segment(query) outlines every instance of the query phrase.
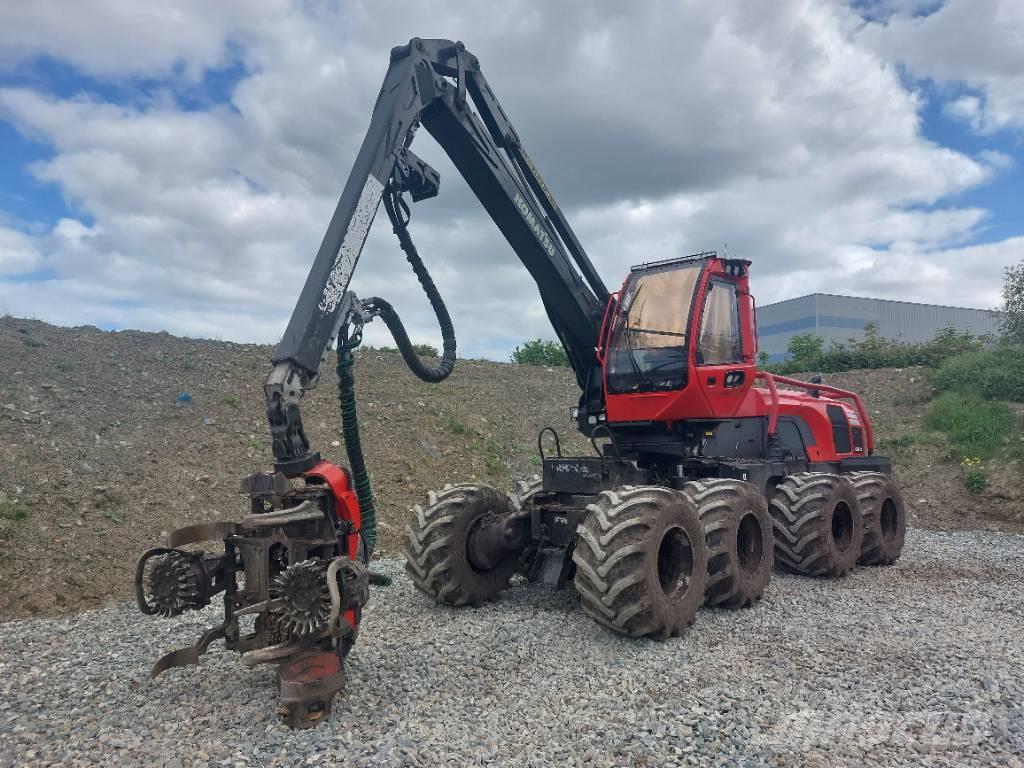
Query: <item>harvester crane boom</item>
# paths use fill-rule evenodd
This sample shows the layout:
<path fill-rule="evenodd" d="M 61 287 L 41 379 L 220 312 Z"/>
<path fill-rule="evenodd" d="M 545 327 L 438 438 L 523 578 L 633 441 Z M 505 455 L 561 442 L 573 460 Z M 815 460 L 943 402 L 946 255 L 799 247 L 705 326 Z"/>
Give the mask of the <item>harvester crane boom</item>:
<path fill-rule="evenodd" d="M 439 175 L 408 149 L 421 124 L 443 148 L 536 281 L 550 321 L 565 348 L 582 389 L 600 367 L 595 353 L 608 292 L 525 149 L 482 73 L 478 61 L 459 41 L 415 39 L 395 49 L 366 135 L 284 335 L 272 357 L 274 365 L 266 386 L 271 425 L 291 437 L 275 445 L 275 455 L 283 444 L 291 460 L 307 448 L 296 409 L 303 390 L 314 386 L 325 354 L 352 313 L 366 312 L 363 306 L 347 290 L 382 197 L 408 191 L 414 201 L 437 195 Z M 471 108 L 466 95 L 471 96 L 479 115 Z"/>

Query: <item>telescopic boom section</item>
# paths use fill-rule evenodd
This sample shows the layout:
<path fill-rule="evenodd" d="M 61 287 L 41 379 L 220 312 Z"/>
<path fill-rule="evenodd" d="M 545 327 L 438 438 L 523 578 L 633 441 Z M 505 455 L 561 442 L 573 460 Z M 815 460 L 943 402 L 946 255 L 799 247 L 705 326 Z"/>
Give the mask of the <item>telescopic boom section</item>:
<path fill-rule="evenodd" d="M 598 363 L 595 352 L 608 293 L 480 71 L 479 62 L 459 41 L 414 39 L 392 51 L 390 66 L 372 114 L 370 126 L 283 338 L 272 357 L 276 369 L 268 381 L 268 398 L 274 390 L 289 400 L 295 384 L 313 386 L 323 359 L 353 305 L 347 289 L 384 191 L 390 183 L 418 200 L 437 194 L 438 175 L 408 150 L 417 126 L 422 124 L 444 149 L 536 281 L 549 318 L 565 348 L 582 388 Z M 471 96 L 479 115 L 472 110 L 466 97 Z"/>

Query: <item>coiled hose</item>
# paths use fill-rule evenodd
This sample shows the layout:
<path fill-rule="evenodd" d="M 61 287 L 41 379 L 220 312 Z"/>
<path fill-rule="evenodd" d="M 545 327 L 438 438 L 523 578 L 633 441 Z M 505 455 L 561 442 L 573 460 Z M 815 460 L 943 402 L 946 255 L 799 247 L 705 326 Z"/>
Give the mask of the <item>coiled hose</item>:
<path fill-rule="evenodd" d="M 379 297 L 373 297 L 363 302 L 365 308 L 383 320 L 389 329 L 406 364 L 417 377 L 426 382 L 437 383 L 447 378 L 455 368 L 456 342 L 452 321 L 442 298 L 414 245 L 408 231 L 410 212 L 399 191 L 389 184 L 385 192 L 383 203 L 401 247 L 430 302 L 441 329 L 443 344 L 442 358 L 437 366 L 428 366 L 417 354 L 400 318 L 390 303 Z M 360 533 L 364 544 L 364 559 L 368 563 L 376 546 L 376 514 L 374 497 L 361 446 L 354 386 L 353 351 L 361 342 L 361 328 L 349 337 L 347 325 L 339 335 L 337 360 L 338 390 L 342 421 L 342 431 L 362 521 Z"/>
<path fill-rule="evenodd" d="M 383 320 L 389 329 L 407 366 L 419 379 L 435 384 L 448 377 L 454 368 L 456 356 L 456 342 L 453 325 L 447 309 L 408 232 L 409 208 L 399 193 L 389 186 L 383 200 L 384 206 L 400 244 L 416 276 L 428 298 L 439 323 L 443 344 L 442 356 L 438 366 L 432 367 L 425 364 L 417 354 L 397 313 L 389 302 L 379 297 L 372 297 L 364 302 L 364 306 Z"/>

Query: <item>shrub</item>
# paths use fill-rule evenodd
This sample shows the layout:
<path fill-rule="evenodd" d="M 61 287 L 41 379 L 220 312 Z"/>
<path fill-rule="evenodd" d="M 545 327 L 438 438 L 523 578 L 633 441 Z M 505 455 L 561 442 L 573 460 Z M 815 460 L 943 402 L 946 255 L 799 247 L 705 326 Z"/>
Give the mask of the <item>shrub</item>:
<path fill-rule="evenodd" d="M 822 338 L 809 333 L 792 337 L 788 348 L 794 359 L 768 367 L 772 372 L 784 374 L 813 370 L 825 373 L 858 369 L 919 366 L 935 367 L 952 356 L 984 349 L 986 339 L 948 327 L 941 330 L 928 342 L 909 344 L 882 338 L 873 324 L 869 323 L 864 328 L 865 338 L 839 343 L 833 342 L 829 349 L 815 352 L 814 340 Z"/>
<path fill-rule="evenodd" d="M 982 458 L 992 456 L 1003 443 L 1012 426 L 1013 418 L 1009 409 L 1004 403 L 988 401 L 973 393 L 953 391 L 942 394 L 929 405 L 925 415 L 925 426 L 944 432 L 961 458 L 972 457 Z"/>
<path fill-rule="evenodd" d="M 439 358 L 440 354 L 438 350 L 435 346 L 427 344 L 414 344 L 413 348 L 417 355 L 421 357 L 430 357 Z"/>
<path fill-rule="evenodd" d="M 1003 303 L 1001 309 L 1003 313 L 1000 317 L 1000 330 L 1004 339 L 1009 343 L 1018 344 L 1024 344 L 1024 261 L 1016 265 L 1005 268 L 1004 275 L 1004 283 L 1002 291 Z"/>
<path fill-rule="evenodd" d="M 961 463 L 962 477 L 965 486 L 969 493 L 976 495 L 980 493 L 986 487 L 988 480 L 980 458 L 964 458 Z"/>
<path fill-rule="evenodd" d="M 525 342 L 522 346 L 517 346 L 510 357 L 513 363 L 543 366 L 569 366 L 567 354 L 559 341 L 537 339 Z"/>
<path fill-rule="evenodd" d="M 794 335 L 789 341 L 787 345 L 787 351 L 792 357 L 793 361 L 808 362 L 815 362 L 821 358 L 823 351 L 825 338 L 811 333 Z"/>
<path fill-rule="evenodd" d="M 965 353 L 947 359 L 929 375 L 930 382 L 939 390 L 949 391 L 974 392 L 986 398 L 1020 401 L 1024 402 L 1024 346 L 999 345 L 991 349 Z"/>

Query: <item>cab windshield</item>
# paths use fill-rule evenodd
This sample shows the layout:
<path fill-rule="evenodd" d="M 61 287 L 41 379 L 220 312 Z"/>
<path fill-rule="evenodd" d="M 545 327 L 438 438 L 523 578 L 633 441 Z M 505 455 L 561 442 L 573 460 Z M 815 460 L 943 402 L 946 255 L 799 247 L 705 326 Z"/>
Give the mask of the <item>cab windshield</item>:
<path fill-rule="evenodd" d="M 681 389 L 686 382 L 687 323 L 703 262 L 670 265 L 653 270 L 633 273 L 620 297 L 620 309 L 610 335 L 606 361 L 607 390 L 611 393 L 643 392 Z"/>

